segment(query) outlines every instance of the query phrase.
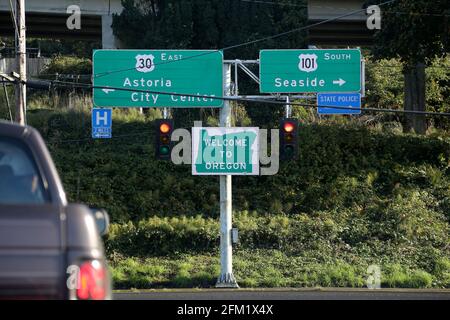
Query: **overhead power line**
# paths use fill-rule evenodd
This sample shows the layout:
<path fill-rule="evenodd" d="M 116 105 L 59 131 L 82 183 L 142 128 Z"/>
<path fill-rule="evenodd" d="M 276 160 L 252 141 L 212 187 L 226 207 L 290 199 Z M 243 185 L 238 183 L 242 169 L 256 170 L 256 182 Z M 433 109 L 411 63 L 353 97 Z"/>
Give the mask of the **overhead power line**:
<path fill-rule="evenodd" d="M 66 82 L 58 81 L 28 81 L 27 84 L 30 87 L 34 87 L 40 89 L 45 89 L 49 88 L 51 84 L 69 88 L 92 89 L 98 89 L 100 90 L 104 89 L 120 91 L 154 94 L 178 96 L 182 96 L 201 99 L 205 98 L 209 99 L 227 101 L 241 102 L 270 104 L 283 106 L 287 105 L 285 101 L 274 101 L 250 98 L 245 98 L 245 96 L 237 97 L 230 96 L 228 97 L 213 97 L 205 95 L 188 94 L 169 92 L 158 91 L 139 89 L 122 88 L 118 87 L 102 86 L 96 86 L 85 84 Z M 397 113 L 398 114 L 410 114 L 431 116 L 438 117 L 450 117 L 450 113 L 404 110 L 373 108 L 361 108 L 361 112 Z M 295 106 L 299 106 L 317 109 L 319 107 L 315 104 L 293 102 L 288 105 Z M 330 105 L 329 106 L 325 105 L 320 107 L 331 108 L 341 110 L 351 110 L 353 111 L 357 108 L 347 107 L 338 107 Z M 42 84 L 46 82 L 47 85 Z"/>
<path fill-rule="evenodd" d="M 87 79 L 91 80 L 92 76 L 92 74 L 57 74 L 59 73 L 47 74 L 43 73 L 38 75 L 40 76 L 38 77 L 53 77 L 58 78 L 54 80 L 61 78 L 77 80 L 78 77 L 80 81 L 81 80 Z M 404 67 L 399 62 L 399 64 L 395 65 L 391 64 L 392 65 L 384 65 L 377 62 L 372 62 L 370 63 L 374 65 L 374 68 L 393 69 L 400 69 Z M 450 66 L 440 65 L 442 66 L 436 65 L 429 65 L 431 66 L 426 66 L 426 69 L 448 70 L 450 70 Z M 130 69 L 134 71 L 134 68 Z M 366 62 L 366 67 L 367 65 L 367 60 Z"/>
<path fill-rule="evenodd" d="M 19 31 L 16 19 L 16 15 L 15 11 L 13 7 L 12 0 L 9 0 L 10 10 L 11 16 L 15 29 L 15 34 L 18 35 L 19 33 Z"/>

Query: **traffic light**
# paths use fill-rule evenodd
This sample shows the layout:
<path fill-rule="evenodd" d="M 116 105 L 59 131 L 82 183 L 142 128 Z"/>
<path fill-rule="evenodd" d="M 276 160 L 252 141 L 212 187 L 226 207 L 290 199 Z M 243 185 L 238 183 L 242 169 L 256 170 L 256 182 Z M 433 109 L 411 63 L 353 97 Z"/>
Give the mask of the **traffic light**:
<path fill-rule="evenodd" d="M 174 129 L 174 123 L 172 119 L 158 119 L 156 122 L 156 142 L 155 144 L 156 148 L 155 153 L 157 159 L 162 160 L 170 160 L 171 156 L 172 144 L 171 139 L 171 135 Z"/>
<path fill-rule="evenodd" d="M 298 152 L 298 119 L 288 118 L 290 119 L 282 119 L 280 123 L 280 160 L 287 160 L 296 159 Z"/>

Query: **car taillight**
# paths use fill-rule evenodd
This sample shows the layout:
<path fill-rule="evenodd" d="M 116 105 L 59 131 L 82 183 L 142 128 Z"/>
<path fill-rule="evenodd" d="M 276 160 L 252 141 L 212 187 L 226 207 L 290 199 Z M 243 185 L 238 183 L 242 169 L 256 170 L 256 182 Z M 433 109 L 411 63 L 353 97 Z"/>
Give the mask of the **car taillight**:
<path fill-rule="evenodd" d="M 81 300 L 101 300 L 105 299 L 107 290 L 106 287 L 107 285 L 106 272 L 105 268 L 102 263 L 96 260 L 85 262 L 80 266 L 79 277 L 78 281 L 79 281 L 77 292 L 77 298 Z"/>

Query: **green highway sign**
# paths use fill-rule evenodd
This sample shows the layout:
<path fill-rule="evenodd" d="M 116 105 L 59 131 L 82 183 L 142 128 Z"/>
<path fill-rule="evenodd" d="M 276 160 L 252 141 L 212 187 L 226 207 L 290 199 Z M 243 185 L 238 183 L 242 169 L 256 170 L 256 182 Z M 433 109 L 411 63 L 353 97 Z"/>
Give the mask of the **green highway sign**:
<path fill-rule="evenodd" d="M 264 50 L 260 51 L 260 92 L 265 93 L 306 93 L 329 92 L 358 92 L 361 88 L 361 54 L 359 49 L 306 49 L 304 50 Z"/>
<path fill-rule="evenodd" d="M 216 127 L 194 127 L 192 130 L 192 175 L 259 175 L 259 128 L 249 127 L 238 128 Z"/>
<path fill-rule="evenodd" d="M 95 50 L 93 56 L 93 104 L 97 107 L 183 107 L 187 108 L 200 107 L 222 107 L 222 101 L 213 97 L 223 97 L 223 57 L 222 52 L 210 50 L 149 50 Z"/>

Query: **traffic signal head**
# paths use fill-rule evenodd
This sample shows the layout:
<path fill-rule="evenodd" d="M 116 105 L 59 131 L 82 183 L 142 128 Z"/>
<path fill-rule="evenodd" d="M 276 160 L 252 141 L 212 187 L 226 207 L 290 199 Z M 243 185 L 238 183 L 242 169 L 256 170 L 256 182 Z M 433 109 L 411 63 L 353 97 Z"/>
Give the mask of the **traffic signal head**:
<path fill-rule="evenodd" d="M 290 118 L 291 119 L 282 119 L 280 123 L 280 152 L 279 152 L 281 160 L 288 160 L 295 159 L 298 153 L 298 120 Z"/>
<path fill-rule="evenodd" d="M 171 124 L 166 121 L 161 121 L 159 125 L 159 129 L 162 134 L 166 134 L 170 132 L 171 130 Z"/>
<path fill-rule="evenodd" d="M 160 119 L 155 123 L 157 124 L 156 129 L 156 142 L 155 144 L 156 148 L 155 153 L 157 159 L 162 160 L 170 160 L 172 146 L 171 139 L 171 135 L 174 129 L 174 124 L 172 119 Z"/>

